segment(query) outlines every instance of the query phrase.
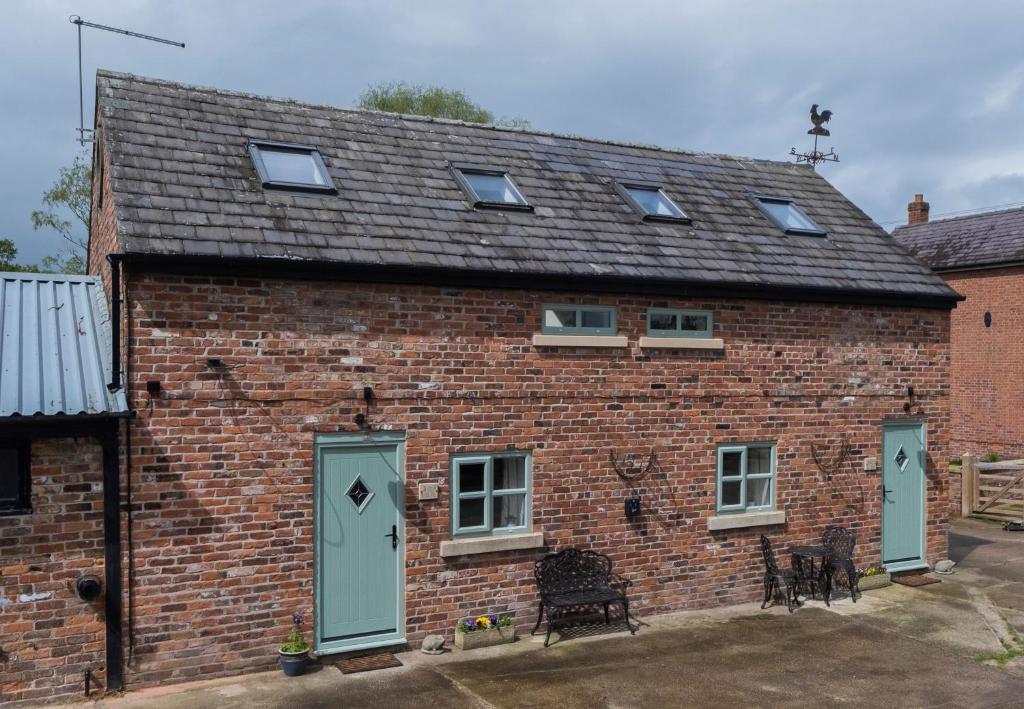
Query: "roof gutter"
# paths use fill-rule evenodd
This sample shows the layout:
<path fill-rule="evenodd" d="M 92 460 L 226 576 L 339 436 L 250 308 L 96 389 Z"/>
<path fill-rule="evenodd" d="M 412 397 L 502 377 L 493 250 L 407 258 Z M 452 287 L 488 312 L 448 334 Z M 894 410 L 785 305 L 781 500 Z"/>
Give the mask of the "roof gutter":
<path fill-rule="evenodd" d="M 122 261 L 138 271 L 194 276 L 198 275 L 427 285 L 441 287 L 464 287 L 641 294 L 681 297 L 707 297 L 896 306 L 936 309 L 952 309 L 965 297 L 952 291 L 947 295 L 740 283 L 718 283 L 622 276 L 479 271 L 430 267 L 343 263 L 273 258 L 227 258 L 219 256 L 189 256 L 173 254 L 118 254 L 109 257 L 112 264 Z"/>
<path fill-rule="evenodd" d="M 933 267 L 932 270 L 937 274 L 978 271 L 987 270 L 996 270 L 1006 268 L 1011 268 L 1024 266 L 1024 261 L 1019 260 L 1013 261 L 1001 261 L 989 262 L 959 266 Z"/>

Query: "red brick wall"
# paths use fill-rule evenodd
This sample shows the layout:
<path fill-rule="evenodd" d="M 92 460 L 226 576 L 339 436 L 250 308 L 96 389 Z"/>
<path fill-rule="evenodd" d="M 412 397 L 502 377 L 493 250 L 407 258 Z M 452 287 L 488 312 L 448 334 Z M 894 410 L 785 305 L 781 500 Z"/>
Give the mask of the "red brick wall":
<path fill-rule="evenodd" d="M 903 417 L 907 386 L 915 387 L 914 415 L 928 420 L 928 559 L 945 557 L 948 501 L 948 312 L 910 309 L 714 300 L 687 300 L 307 282 L 132 276 L 131 396 L 139 417 L 132 425 L 136 560 L 136 654 L 128 678 L 131 687 L 270 667 L 292 611 L 312 612 L 312 452 L 315 432 L 354 431 L 353 416 L 363 410 L 362 386 L 375 388 L 372 426 L 405 431 L 407 630 L 413 644 L 429 632 L 449 633 L 457 620 L 473 612 L 511 609 L 524 629 L 535 620 L 534 551 L 491 554 L 444 561 L 438 547 L 448 536 L 448 461 L 452 453 L 520 448 L 533 451 L 533 523 L 553 549 L 572 544 L 606 550 L 635 585 L 635 605 L 640 614 L 752 601 L 760 591 L 759 534 L 765 531 L 781 544 L 818 539 L 825 525 L 837 520 L 859 531 L 858 563 L 879 561 L 879 473 L 862 470 L 865 457 L 880 458 L 882 420 Z M 715 445 L 739 441 L 775 441 L 778 445 L 778 505 L 788 516 L 787 526 L 709 533 L 706 520 L 715 508 Z M 533 347 L 541 303 L 551 301 L 616 303 L 629 348 L 610 350 Z M 648 306 L 712 308 L 726 351 L 640 351 L 636 345 Z M 658 471 L 642 484 L 646 513 L 638 522 L 626 522 L 621 508 L 628 488 L 612 471 L 607 460 L 611 451 L 658 453 Z M 845 433 L 853 455 L 836 475 L 826 476 L 812 462 L 812 443 L 833 454 Z M 440 482 L 440 500 L 418 502 L 417 483 Z M 205 367 L 206 356 L 222 357 L 228 366 L 220 373 Z M 144 383 L 160 379 L 164 393 L 150 401 Z"/>
<path fill-rule="evenodd" d="M 80 695 L 84 690 L 84 672 L 91 668 L 94 679 L 93 688 L 102 687 L 104 675 L 104 626 L 102 602 L 86 603 L 74 596 L 71 583 L 81 575 L 89 573 L 103 577 L 102 492 L 102 450 L 90 439 L 62 439 L 35 442 L 32 447 L 32 513 L 0 518 L 0 605 L 0 705 L 9 706 L 46 698 Z"/>
<path fill-rule="evenodd" d="M 93 181 L 90 229 L 88 247 L 88 273 L 102 278 L 109 305 L 110 289 L 110 268 L 106 258 L 109 254 L 122 252 L 116 237 L 116 215 L 108 155 L 104 147 L 104 141 L 101 137 L 102 125 L 98 125 L 93 168 Z"/>
<path fill-rule="evenodd" d="M 943 274 L 946 282 L 967 298 L 951 314 L 951 349 L 953 366 L 951 372 L 951 454 L 956 457 L 969 453 L 982 457 L 993 451 L 1004 458 L 1024 458 L 1024 313 L 1024 266 L 968 272 Z M 992 316 L 992 327 L 984 326 L 984 315 L 987 310 Z"/>

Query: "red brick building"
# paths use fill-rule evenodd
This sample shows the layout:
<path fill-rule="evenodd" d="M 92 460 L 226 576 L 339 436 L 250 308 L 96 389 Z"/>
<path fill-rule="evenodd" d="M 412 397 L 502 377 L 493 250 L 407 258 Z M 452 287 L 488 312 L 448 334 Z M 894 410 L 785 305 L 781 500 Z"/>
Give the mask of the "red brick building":
<path fill-rule="evenodd" d="M 895 229 L 893 236 L 922 259 L 965 299 L 951 315 L 951 406 L 950 451 L 954 457 L 970 453 L 982 457 L 994 452 L 1001 458 L 1024 458 L 1024 339 L 1024 209 L 1018 208 L 931 221 L 921 194 L 908 207 L 908 225 Z"/>
<path fill-rule="evenodd" d="M 826 525 L 839 522 L 858 532 L 857 561 L 912 569 L 946 555 L 949 314 L 958 296 L 815 172 L 796 165 L 318 106 L 102 72 L 98 78 L 97 144 L 89 271 L 112 285 L 114 315 L 123 321 L 119 355 L 133 412 L 122 482 L 130 489 L 132 544 L 125 603 L 132 608 L 130 688 L 271 667 L 292 612 L 305 613 L 319 653 L 419 642 L 428 632 L 450 635 L 458 619 L 484 612 L 510 613 L 523 631 L 532 628 L 538 610 L 532 565 L 544 553 L 573 545 L 604 551 L 633 583 L 631 601 L 638 614 L 754 601 L 761 593 L 760 533 L 784 545 L 818 539 Z M 880 492 L 895 465 L 910 487 Z M 620 478 L 611 459 L 637 473 L 640 479 Z M 641 512 L 627 517 L 624 501 L 637 495 Z"/>

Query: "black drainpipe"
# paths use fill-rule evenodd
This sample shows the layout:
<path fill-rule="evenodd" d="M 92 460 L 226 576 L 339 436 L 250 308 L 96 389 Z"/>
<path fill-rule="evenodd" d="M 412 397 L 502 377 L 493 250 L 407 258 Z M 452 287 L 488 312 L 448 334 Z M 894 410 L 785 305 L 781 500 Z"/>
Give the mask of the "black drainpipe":
<path fill-rule="evenodd" d="M 107 258 L 111 266 L 111 380 L 107 387 L 111 392 L 121 388 L 120 338 L 121 324 L 121 254 L 109 254 Z"/>
<path fill-rule="evenodd" d="M 113 418 L 109 431 L 99 437 L 102 448 L 103 480 L 103 516 L 105 591 L 104 598 L 105 608 L 106 690 L 111 691 L 121 691 L 124 687 L 122 607 L 121 543 L 120 506 L 119 422 Z"/>
<path fill-rule="evenodd" d="M 99 439 L 102 446 L 104 511 L 103 526 L 104 537 L 105 597 L 105 610 L 107 691 L 121 691 L 124 687 L 124 658 L 123 643 L 120 505 L 121 505 L 119 441 L 120 424 L 114 419 L 111 429 Z M 121 255 L 111 254 L 106 257 L 111 266 L 111 379 L 107 388 L 113 392 L 121 388 Z"/>

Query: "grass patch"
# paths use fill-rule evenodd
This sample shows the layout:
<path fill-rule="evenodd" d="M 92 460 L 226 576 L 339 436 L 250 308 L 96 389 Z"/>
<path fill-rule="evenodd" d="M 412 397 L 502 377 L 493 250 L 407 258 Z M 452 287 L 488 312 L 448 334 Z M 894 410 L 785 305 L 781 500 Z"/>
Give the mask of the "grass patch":
<path fill-rule="evenodd" d="M 1004 668 L 1009 661 L 1020 657 L 1024 657 L 1024 648 L 1014 648 L 1005 650 L 999 653 L 990 653 L 977 655 L 972 658 L 977 662 L 982 663 L 993 661 L 1001 668 Z"/>
<path fill-rule="evenodd" d="M 980 663 L 995 662 L 999 668 L 1004 669 L 1009 662 L 1014 659 L 1024 657 L 1024 641 L 1014 627 L 1008 622 L 1004 621 L 1005 626 L 1008 633 L 1012 639 L 1012 644 L 999 639 L 1004 648 L 1003 652 L 978 654 L 973 657 L 975 661 Z"/>

